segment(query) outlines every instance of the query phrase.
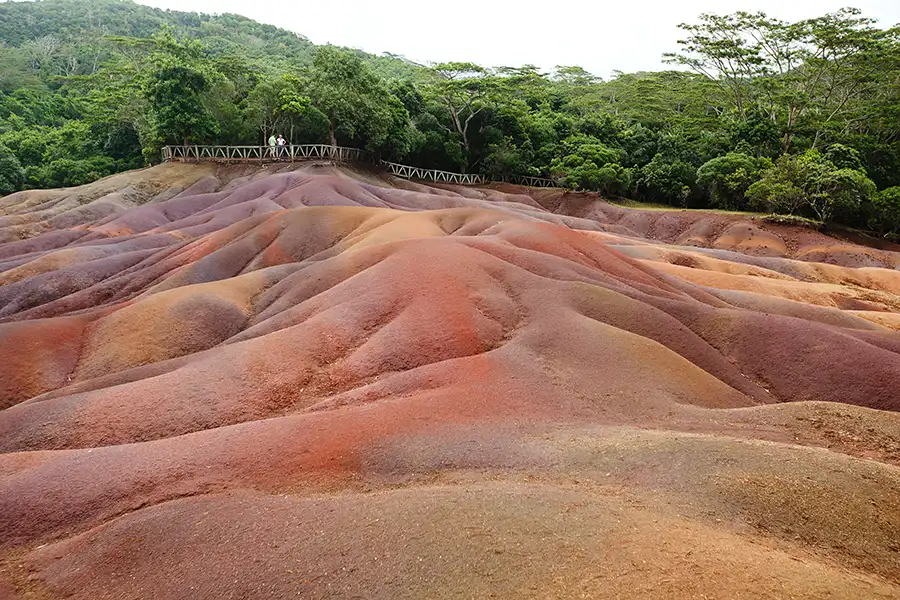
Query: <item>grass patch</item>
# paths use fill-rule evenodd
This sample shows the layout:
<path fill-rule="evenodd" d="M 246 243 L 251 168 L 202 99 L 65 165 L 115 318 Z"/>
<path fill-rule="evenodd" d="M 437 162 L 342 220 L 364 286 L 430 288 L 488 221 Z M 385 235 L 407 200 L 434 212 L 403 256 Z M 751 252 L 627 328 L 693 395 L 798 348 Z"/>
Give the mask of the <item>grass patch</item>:
<path fill-rule="evenodd" d="M 761 221 L 765 223 L 788 226 L 792 226 L 803 227 L 816 230 L 820 230 L 823 224 L 821 222 L 803 217 L 794 215 L 768 214 L 761 216 Z"/>
<path fill-rule="evenodd" d="M 677 207 L 659 203 L 643 202 L 632 199 L 624 198 L 604 198 L 604 200 L 616 205 L 628 208 L 655 210 L 689 210 L 681 207 Z"/>

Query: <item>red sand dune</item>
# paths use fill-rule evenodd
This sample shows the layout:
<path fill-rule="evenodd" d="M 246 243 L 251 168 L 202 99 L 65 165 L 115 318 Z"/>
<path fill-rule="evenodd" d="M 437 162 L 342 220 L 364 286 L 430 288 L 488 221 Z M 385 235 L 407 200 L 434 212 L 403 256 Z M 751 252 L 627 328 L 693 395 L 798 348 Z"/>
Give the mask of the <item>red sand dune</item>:
<path fill-rule="evenodd" d="M 741 215 L 624 209 L 590 195 L 498 185 L 480 189 L 412 183 L 320 164 L 259 168 L 172 164 L 114 176 L 78 189 L 17 193 L 0 202 L 0 598 L 899 598 L 900 577 L 900 248 L 863 246 L 808 230 L 767 224 Z"/>

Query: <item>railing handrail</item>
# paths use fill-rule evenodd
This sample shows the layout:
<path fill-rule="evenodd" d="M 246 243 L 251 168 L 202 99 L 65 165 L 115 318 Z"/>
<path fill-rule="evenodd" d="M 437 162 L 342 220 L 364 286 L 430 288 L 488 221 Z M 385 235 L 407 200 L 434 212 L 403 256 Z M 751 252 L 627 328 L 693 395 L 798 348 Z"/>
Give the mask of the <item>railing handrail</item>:
<path fill-rule="evenodd" d="M 447 171 L 435 169 L 429 169 L 400 164 L 386 161 L 382 161 L 382 164 L 395 167 L 412 169 L 450 175 L 470 176 L 477 177 L 484 177 L 480 174 L 462 173 L 458 173 Z"/>
<path fill-rule="evenodd" d="M 436 182 L 467 184 L 484 184 L 492 181 L 482 174 L 458 173 L 434 169 L 428 169 L 386 161 L 376 161 L 372 154 L 362 149 L 324 144 L 289 144 L 274 147 L 264 144 L 259 145 L 208 145 L 166 146 L 162 148 L 163 161 L 253 161 L 263 162 L 287 159 L 327 158 L 360 162 L 373 162 L 387 168 L 393 175 L 409 179 L 417 179 Z M 511 183 L 536 187 L 561 187 L 552 179 L 528 176 L 503 176 L 498 182 Z"/>

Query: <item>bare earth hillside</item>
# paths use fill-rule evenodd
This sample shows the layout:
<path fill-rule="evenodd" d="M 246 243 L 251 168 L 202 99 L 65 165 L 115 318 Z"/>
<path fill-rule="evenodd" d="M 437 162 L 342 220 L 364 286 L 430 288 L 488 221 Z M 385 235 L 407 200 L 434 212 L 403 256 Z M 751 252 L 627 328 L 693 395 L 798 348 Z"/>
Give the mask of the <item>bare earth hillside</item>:
<path fill-rule="evenodd" d="M 107 178 L 79 189 L 19 192 L 0 201 L 0 599 L 394 599 L 447 598 L 830 599 L 900 598 L 900 250 L 866 247 L 804 229 L 775 226 L 743 215 L 625 209 L 586 195 L 496 185 L 479 189 L 413 183 L 321 164 L 261 168 L 169 164 Z"/>

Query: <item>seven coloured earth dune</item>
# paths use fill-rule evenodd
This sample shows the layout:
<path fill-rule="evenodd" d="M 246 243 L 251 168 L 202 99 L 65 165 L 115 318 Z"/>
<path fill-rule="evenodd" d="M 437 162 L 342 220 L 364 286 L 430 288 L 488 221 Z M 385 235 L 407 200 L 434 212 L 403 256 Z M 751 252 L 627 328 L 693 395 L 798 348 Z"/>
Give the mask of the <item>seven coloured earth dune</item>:
<path fill-rule="evenodd" d="M 0 599 L 316 599 L 533 598 L 740 599 L 900 598 L 900 247 L 874 247 L 744 215 L 622 208 L 589 195 L 494 184 L 483 189 L 414 183 L 326 164 L 259 167 L 169 164 L 114 176 L 76 189 L 19 192 L 0 201 Z"/>

